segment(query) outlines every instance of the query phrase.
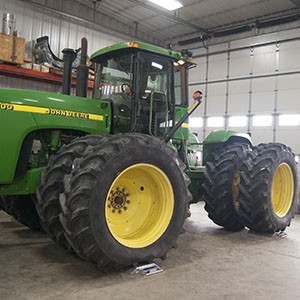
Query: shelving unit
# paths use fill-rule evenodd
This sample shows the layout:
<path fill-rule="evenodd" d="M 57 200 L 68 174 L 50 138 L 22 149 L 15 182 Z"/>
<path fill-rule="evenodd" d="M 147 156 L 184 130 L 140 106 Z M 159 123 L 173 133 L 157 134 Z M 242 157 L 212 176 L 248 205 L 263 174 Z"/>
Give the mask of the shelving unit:
<path fill-rule="evenodd" d="M 16 78 L 20 78 L 33 81 L 48 83 L 52 84 L 61 85 L 62 83 L 62 75 L 60 75 L 33 70 L 29 69 L 25 69 L 20 67 L 17 67 L 12 65 L 4 64 L 0 64 L 0 75 L 8 76 L 11 77 Z M 90 80 L 88 82 L 88 88 L 91 89 L 94 87 L 94 82 Z M 72 86 L 75 87 L 76 85 L 76 80 L 74 77 L 72 80 Z"/>

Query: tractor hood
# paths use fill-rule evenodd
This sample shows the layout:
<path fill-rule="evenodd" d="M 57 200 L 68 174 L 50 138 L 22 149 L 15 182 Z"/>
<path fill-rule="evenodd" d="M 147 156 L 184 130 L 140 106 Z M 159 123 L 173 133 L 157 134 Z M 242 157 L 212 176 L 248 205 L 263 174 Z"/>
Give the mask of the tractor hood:
<path fill-rule="evenodd" d="M 73 128 L 91 133 L 97 133 L 107 125 L 107 119 L 110 113 L 110 107 L 109 102 L 73 96 L 51 93 L 27 90 L 9 89 L 0 89 L 0 110 L 1 118 L 5 116 L 9 116 L 9 119 L 19 122 L 28 114 L 32 115 L 36 123 L 39 128 L 52 128 L 56 125 L 57 128 Z"/>

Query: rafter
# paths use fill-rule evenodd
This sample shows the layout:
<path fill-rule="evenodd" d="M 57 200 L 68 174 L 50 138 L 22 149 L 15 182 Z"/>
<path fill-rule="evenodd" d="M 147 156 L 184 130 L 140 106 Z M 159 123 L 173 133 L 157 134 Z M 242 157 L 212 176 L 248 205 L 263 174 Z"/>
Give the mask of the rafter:
<path fill-rule="evenodd" d="M 300 0 L 288 0 L 297 6 L 300 7 Z"/>

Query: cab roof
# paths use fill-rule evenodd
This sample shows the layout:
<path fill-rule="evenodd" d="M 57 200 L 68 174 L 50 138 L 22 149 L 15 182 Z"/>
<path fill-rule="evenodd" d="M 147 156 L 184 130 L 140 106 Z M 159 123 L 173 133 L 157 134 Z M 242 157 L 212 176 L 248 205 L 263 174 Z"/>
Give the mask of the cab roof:
<path fill-rule="evenodd" d="M 125 52 L 129 50 L 132 51 L 132 50 L 137 51 L 141 51 L 153 53 L 167 57 L 177 60 L 181 58 L 181 53 L 167 49 L 154 45 L 142 42 L 134 41 L 130 41 L 132 42 L 123 42 L 112 45 L 101 49 L 95 52 L 91 55 L 91 61 L 93 61 L 97 62 L 98 59 L 109 56 L 115 52 Z"/>

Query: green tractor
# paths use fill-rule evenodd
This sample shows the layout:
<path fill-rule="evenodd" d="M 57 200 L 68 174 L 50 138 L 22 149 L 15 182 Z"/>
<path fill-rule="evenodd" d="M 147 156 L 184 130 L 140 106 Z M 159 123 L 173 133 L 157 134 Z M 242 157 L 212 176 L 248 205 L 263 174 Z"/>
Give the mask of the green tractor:
<path fill-rule="evenodd" d="M 286 145 L 272 143 L 253 146 L 249 135 L 232 131 L 214 131 L 200 144 L 188 127 L 188 118 L 201 102 L 201 92 L 194 93 L 194 104 L 188 108 L 188 70 L 195 66 L 188 50 L 177 52 L 140 42 L 125 42 L 101 49 L 92 55 L 91 59 L 95 66 L 95 78 L 93 99 L 84 98 L 86 91 L 77 96 L 16 89 L 0 89 L 0 205 L 2 209 L 30 228 L 44 230 L 57 244 L 75 253 L 80 257 L 101 267 L 120 267 L 165 257 L 182 231 L 185 219 L 190 215 L 189 205 L 204 199 L 209 217 L 217 224 L 231 231 L 237 231 L 247 227 L 253 231 L 274 233 L 286 229 L 293 217 L 298 203 L 298 173 L 293 154 Z"/>

